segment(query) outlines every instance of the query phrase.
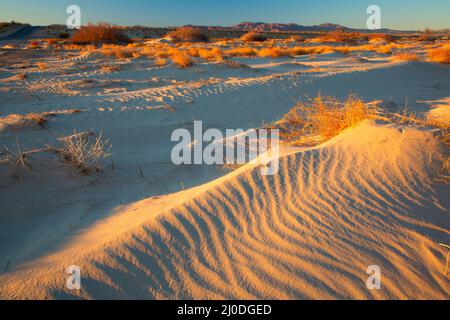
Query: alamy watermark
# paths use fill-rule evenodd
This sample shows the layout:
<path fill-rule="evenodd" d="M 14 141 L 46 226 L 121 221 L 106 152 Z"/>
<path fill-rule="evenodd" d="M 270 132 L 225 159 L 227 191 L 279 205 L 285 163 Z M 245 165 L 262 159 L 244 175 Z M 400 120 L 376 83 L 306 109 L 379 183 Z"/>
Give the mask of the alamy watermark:
<path fill-rule="evenodd" d="M 81 288 L 81 274 L 80 267 L 76 265 L 72 265 L 66 268 L 66 273 L 70 275 L 66 280 L 66 285 L 67 289 L 72 290 L 80 290 Z"/>
<path fill-rule="evenodd" d="M 171 154 L 172 162 L 177 165 L 186 164 L 209 164 L 224 165 L 252 163 L 262 165 L 261 172 L 262 175 L 274 175 L 278 172 L 279 162 L 279 129 L 252 129 L 244 131 L 243 129 L 226 129 L 224 135 L 220 129 L 210 128 L 203 132 L 203 126 L 202 121 L 194 121 L 193 126 L 193 136 L 189 130 L 182 128 L 177 129 L 172 132 L 171 141 L 175 141 L 179 142 L 173 148 Z"/>
<path fill-rule="evenodd" d="M 80 29 L 81 27 L 81 8 L 77 5 L 71 5 L 67 7 L 66 12 L 69 16 L 66 21 L 66 24 L 67 28 L 72 29 Z"/>
<path fill-rule="evenodd" d="M 381 268 L 377 265 L 369 265 L 366 271 L 370 276 L 367 278 L 366 285 L 369 290 L 375 290 L 373 289 L 380 290 L 381 288 Z"/>
<path fill-rule="evenodd" d="M 370 15 L 367 19 L 366 26 L 367 24 L 367 29 L 372 30 L 377 30 L 382 28 L 381 25 L 381 8 L 377 5 L 371 5 L 367 8 L 366 13 Z"/>

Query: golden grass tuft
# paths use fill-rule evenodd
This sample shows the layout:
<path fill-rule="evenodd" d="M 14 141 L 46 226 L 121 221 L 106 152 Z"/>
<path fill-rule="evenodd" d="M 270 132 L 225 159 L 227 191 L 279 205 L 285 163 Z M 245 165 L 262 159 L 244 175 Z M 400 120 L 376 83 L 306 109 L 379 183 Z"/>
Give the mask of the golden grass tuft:
<path fill-rule="evenodd" d="M 317 97 L 306 102 L 306 103 L 299 102 L 276 124 L 280 129 L 280 137 L 287 143 L 293 145 L 309 145 L 319 143 L 327 140 L 337 135 L 345 129 L 353 126 L 365 119 L 375 118 L 376 110 L 372 105 L 364 103 L 361 99 L 351 94 L 345 101 L 341 101 L 333 97 L 318 95 Z"/>
<path fill-rule="evenodd" d="M 108 140 L 102 139 L 102 132 L 93 140 L 88 139 L 93 134 L 90 132 L 84 132 L 78 133 L 74 130 L 74 134 L 58 138 L 62 145 L 60 148 L 50 148 L 54 152 L 59 154 L 62 162 L 69 164 L 77 168 L 84 173 L 88 173 L 101 170 L 101 160 L 109 158 L 111 155 L 110 151 L 112 146 L 110 145 Z"/>
<path fill-rule="evenodd" d="M 198 50 L 198 56 L 206 60 L 218 61 L 222 61 L 223 59 L 223 53 L 221 49 L 214 47 L 216 48 L 209 49 L 211 50 L 201 48 L 201 49 Z"/>
<path fill-rule="evenodd" d="M 72 36 L 71 41 L 74 44 L 82 45 L 91 44 L 96 44 L 94 45 L 103 44 L 126 44 L 132 42 L 130 38 L 126 35 L 118 28 L 110 24 L 106 23 L 99 23 L 97 24 L 89 24 L 86 26 L 84 26 Z"/>
<path fill-rule="evenodd" d="M 368 35 L 368 41 L 372 43 L 385 42 L 392 42 L 394 41 L 394 37 L 392 35 L 386 34 L 372 34 Z"/>
<path fill-rule="evenodd" d="M 444 63 L 450 63 L 450 44 L 445 44 L 438 48 L 428 50 L 427 53 L 429 60 L 433 62 Z"/>
<path fill-rule="evenodd" d="M 155 65 L 160 67 L 163 66 L 167 65 L 168 63 L 167 59 L 158 57 L 154 60 Z"/>
<path fill-rule="evenodd" d="M 168 33 L 167 35 L 171 38 L 173 42 L 208 42 L 209 40 L 208 36 L 200 29 L 189 26 L 184 26 L 186 27 L 181 27 L 175 30 Z"/>
<path fill-rule="evenodd" d="M 264 35 L 264 34 L 256 32 L 249 32 L 245 34 L 240 38 L 240 39 L 245 42 L 263 42 L 267 40 L 267 36 Z"/>
<path fill-rule="evenodd" d="M 339 31 L 334 31 L 328 32 L 316 39 L 316 40 L 320 42 L 341 43 L 355 43 L 361 38 L 361 34 L 359 33 L 352 33 L 340 31 L 338 30 Z"/>
<path fill-rule="evenodd" d="M 171 52 L 170 59 L 171 57 L 172 62 L 182 68 L 186 68 L 192 65 L 193 63 L 191 59 L 184 51 L 178 50 L 173 50 L 175 51 Z"/>
<path fill-rule="evenodd" d="M 258 51 L 257 55 L 261 57 L 270 57 L 275 58 L 289 56 L 291 55 L 291 52 L 289 50 L 280 48 L 278 47 L 270 47 L 268 48 L 263 48 Z"/>
<path fill-rule="evenodd" d="M 415 61 L 419 61 L 419 56 L 418 58 L 417 54 L 411 53 L 401 53 L 394 56 L 393 59 L 399 61 L 408 61 L 410 62 Z"/>
<path fill-rule="evenodd" d="M 249 47 L 242 47 L 238 48 L 235 48 L 227 50 L 226 49 L 224 53 L 228 56 L 231 57 L 249 57 L 256 56 L 257 52 L 257 50 L 253 48 Z"/>

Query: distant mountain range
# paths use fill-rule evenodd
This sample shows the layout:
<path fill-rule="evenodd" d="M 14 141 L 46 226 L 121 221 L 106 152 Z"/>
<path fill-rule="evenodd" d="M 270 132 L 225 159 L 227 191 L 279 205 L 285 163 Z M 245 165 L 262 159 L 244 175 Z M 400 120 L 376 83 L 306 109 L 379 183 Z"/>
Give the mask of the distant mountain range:
<path fill-rule="evenodd" d="M 417 31 L 403 31 L 388 29 L 381 29 L 373 31 L 366 29 L 360 29 L 350 28 L 337 24 L 330 23 L 326 23 L 322 24 L 309 26 L 301 25 L 294 23 L 289 23 L 285 24 L 281 23 L 250 22 L 249 22 L 241 22 L 241 23 L 225 28 L 241 31 L 270 32 L 297 32 L 320 31 L 332 31 L 341 30 L 349 32 L 380 32 L 384 33 L 413 32 Z"/>

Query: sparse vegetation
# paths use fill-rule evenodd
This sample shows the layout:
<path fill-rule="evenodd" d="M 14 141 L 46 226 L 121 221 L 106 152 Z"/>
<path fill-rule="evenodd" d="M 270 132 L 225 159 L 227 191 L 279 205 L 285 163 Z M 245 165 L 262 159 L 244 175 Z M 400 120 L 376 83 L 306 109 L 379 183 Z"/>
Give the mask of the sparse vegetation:
<path fill-rule="evenodd" d="M 193 63 L 189 56 L 183 51 L 179 50 L 174 50 L 176 51 L 173 51 L 170 57 L 173 63 L 177 65 L 182 68 L 185 68 L 191 66 Z"/>
<path fill-rule="evenodd" d="M 240 39 L 245 42 L 263 42 L 267 40 L 267 36 L 261 33 L 253 32 L 249 32 L 245 34 L 240 38 Z"/>
<path fill-rule="evenodd" d="M 394 37 L 392 35 L 386 34 L 372 34 L 368 35 L 368 41 L 372 43 L 387 42 L 392 42 L 394 41 Z"/>
<path fill-rule="evenodd" d="M 375 108 L 369 104 L 364 103 L 361 99 L 351 94 L 345 101 L 341 101 L 333 97 L 318 95 L 318 96 L 304 103 L 299 101 L 281 120 L 277 122 L 276 126 L 280 128 L 280 137 L 287 143 L 293 145 L 309 145 L 318 143 L 329 139 L 338 134 L 345 129 L 355 125 L 365 119 L 375 118 L 376 112 Z"/>
<path fill-rule="evenodd" d="M 445 44 L 438 48 L 428 50 L 427 53 L 429 60 L 433 62 L 444 63 L 450 63 L 450 44 Z"/>
<path fill-rule="evenodd" d="M 86 26 L 81 27 L 81 29 L 72 36 L 71 41 L 74 44 L 84 45 L 89 44 L 99 45 L 102 44 L 127 44 L 132 42 L 130 38 L 126 35 L 118 28 L 110 24 L 106 23 L 100 23 L 98 24 L 89 24 Z"/>
<path fill-rule="evenodd" d="M 396 55 L 392 58 L 395 60 L 402 61 L 419 61 L 419 57 L 416 54 L 412 53 L 401 53 Z"/>
<path fill-rule="evenodd" d="M 352 33 L 346 32 L 339 30 L 335 31 L 329 32 L 321 36 L 317 39 L 321 42 L 340 43 L 355 43 L 361 38 L 361 34 L 357 33 Z"/>
<path fill-rule="evenodd" d="M 167 34 L 172 40 L 174 42 L 208 42 L 209 40 L 208 36 L 200 29 L 188 26 L 184 27 L 181 27 Z"/>
<path fill-rule="evenodd" d="M 65 163 L 69 164 L 77 168 L 84 173 L 88 173 L 101 170 L 101 160 L 109 158 L 111 154 L 110 151 L 112 146 L 110 145 L 108 140 L 102 139 L 102 133 L 101 133 L 91 141 L 90 138 L 94 134 L 91 132 L 84 132 L 78 133 L 74 130 L 74 134 L 58 138 L 62 145 L 61 147 L 54 148 L 50 147 L 49 149 L 60 155 L 60 159 Z"/>

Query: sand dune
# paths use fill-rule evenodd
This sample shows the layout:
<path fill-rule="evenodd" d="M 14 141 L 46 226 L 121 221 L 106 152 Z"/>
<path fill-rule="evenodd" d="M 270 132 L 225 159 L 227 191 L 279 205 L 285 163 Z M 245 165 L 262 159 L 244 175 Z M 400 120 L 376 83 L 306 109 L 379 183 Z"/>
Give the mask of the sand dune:
<path fill-rule="evenodd" d="M 146 199 L 118 209 L 111 217 L 84 230 L 51 253 L 0 276 L 0 297 L 5 298 L 309 298 L 380 298 L 428 298 L 447 299 L 450 292 L 450 286 L 443 274 L 445 252 L 436 243 L 450 241 L 448 210 L 449 206 L 448 187 L 437 184 L 433 179 L 444 151 L 432 131 L 364 122 L 357 127 L 349 130 L 320 146 L 308 149 L 285 149 L 280 162 L 280 173 L 274 176 L 261 176 L 259 168 L 247 165 L 219 179 L 192 189 L 170 195 Z M 82 274 L 82 291 L 67 291 L 65 268 L 74 264 L 80 266 Z M 379 265 L 382 272 L 382 290 L 368 290 L 366 286 L 368 265 Z"/>

